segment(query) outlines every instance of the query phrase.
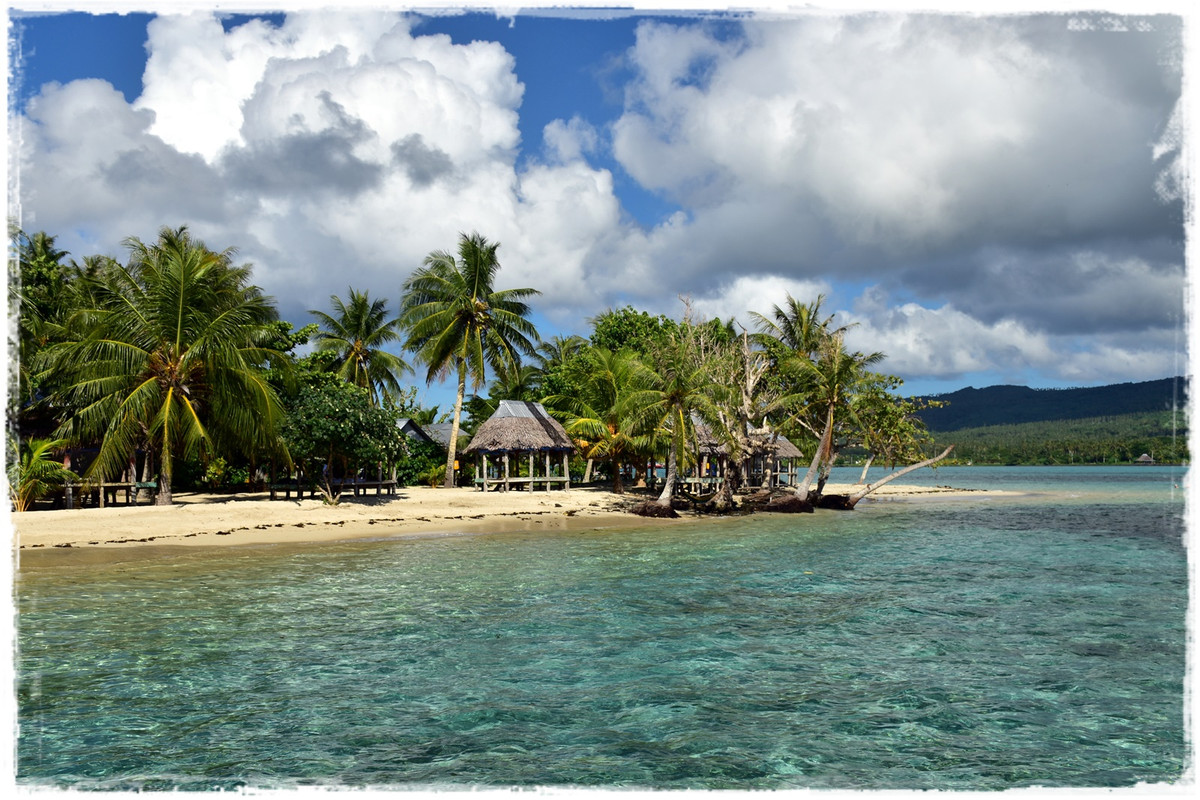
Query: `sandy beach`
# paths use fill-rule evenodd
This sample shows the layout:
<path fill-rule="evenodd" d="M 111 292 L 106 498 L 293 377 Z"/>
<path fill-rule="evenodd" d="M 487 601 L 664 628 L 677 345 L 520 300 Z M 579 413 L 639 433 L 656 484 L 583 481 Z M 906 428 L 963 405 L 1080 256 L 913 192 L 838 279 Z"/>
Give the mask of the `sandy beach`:
<path fill-rule="evenodd" d="M 647 498 L 637 491 L 621 495 L 591 487 L 549 492 L 482 492 L 468 488 L 404 487 L 394 496 L 346 497 L 335 507 L 316 499 L 271 500 L 266 492 L 231 495 L 179 493 L 171 507 L 145 505 L 29 512 L 9 515 L 18 551 L 60 548 L 127 548 L 153 546 L 223 546 L 321 542 L 442 533 L 496 532 L 510 530 L 555 530 L 626 525 L 677 524 L 671 520 L 648 520 L 628 513 L 629 508 Z M 936 495 L 980 494 L 975 490 L 888 484 L 871 496 L 881 499 Z M 846 493 L 852 487 L 827 485 L 826 494 Z M 685 511 L 681 521 L 690 519 Z"/>

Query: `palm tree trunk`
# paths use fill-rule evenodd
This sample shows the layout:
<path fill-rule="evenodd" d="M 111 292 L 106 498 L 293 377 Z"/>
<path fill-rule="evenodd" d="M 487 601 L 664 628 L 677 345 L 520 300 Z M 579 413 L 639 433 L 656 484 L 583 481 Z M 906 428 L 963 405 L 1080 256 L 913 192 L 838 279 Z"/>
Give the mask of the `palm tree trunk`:
<path fill-rule="evenodd" d="M 677 451 L 675 439 L 672 437 L 668 450 L 668 454 L 666 474 L 664 480 L 664 488 L 657 501 L 658 505 L 670 507 L 672 501 L 677 475 Z"/>
<path fill-rule="evenodd" d="M 154 505 L 161 506 L 166 506 L 173 505 L 172 493 L 170 477 L 165 467 L 167 460 L 164 453 L 164 458 L 160 459 L 157 481 L 158 485 L 154 501 Z"/>
<path fill-rule="evenodd" d="M 832 406 L 828 412 L 826 425 L 821 439 L 816 449 L 810 466 L 802 482 L 795 492 L 800 499 L 808 499 L 809 490 L 813 480 L 819 469 L 828 444 L 832 437 L 833 417 Z"/>
<path fill-rule="evenodd" d="M 624 494 L 621 471 L 621 465 L 619 457 L 613 456 L 610 461 L 610 468 L 613 474 L 613 486 L 612 491 L 617 494 Z"/>
<path fill-rule="evenodd" d="M 902 476 L 925 466 L 930 466 L 946 458 L 953 449 L 954 445 L 950 445 L 939 455 L 893 472 L 876 483 L 869 485 L 849 496 L 848 504 L 852 509 L 863 497 L 889 482 Z"/>
<path fill-rule="evenodd" d="M 456 455 L 457 440 L 460 427 L 460 420 L 465 390 L 466 378 L 465 365 L 460 363 L 458 370 L 458 381 L 456 397 L 452 421 L 452 425 L 447 457 L 444 488 L 454 488 L 455 484 L 454 466 Z"/>

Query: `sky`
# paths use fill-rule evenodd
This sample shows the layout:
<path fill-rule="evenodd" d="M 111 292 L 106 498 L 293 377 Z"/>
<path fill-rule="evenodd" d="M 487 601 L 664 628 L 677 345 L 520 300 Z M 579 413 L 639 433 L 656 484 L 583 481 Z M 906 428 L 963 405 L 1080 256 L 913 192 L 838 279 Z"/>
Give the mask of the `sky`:
<path fill-rule="evenodd" d="M 44 230 L 77 260 L 93 253 L 125 258 L 124 239 L 184 224 L 214 249 L 232 247 L 297 328 L 351 287 L 397 304 L 404 281 L 432 250 L 454 250 L 462 232 L 477 231 L 500 245 L 499 287 L 535 287 L 534 318 L 543 336 L 588 334 L 590 317 L 624 305 L 679 318 L 687 298 L 697 315 L 752 322 L 786 300 L 823 298 L 854 350 L 887 354 L 879 369 L 905 379 L 904 393 L 931 394 L 999 384 L 1062 387 L 1149 380 L 1187 373 L 1189 284 L 1185 267 L 1190 200 L 1184 73 L 1194 56 L 1184 3 L 1090 4 L 1086 13 L 1063 1 L 963 14 L 944 4 L 874 4 L 875 13 L 757 6 L 749 12 L 657 2 L 658 12 L 626 8 L 532 8 L 504 15 L 478 8 L 343 3 L 337 12 L 299 4 L 154 4 L 163 14 L 132 13 L 138 5 L 15 2 L 10 11 L 9 210 L 27 232 Z M 436 386 L 426 402 L 445 402 Z"/>

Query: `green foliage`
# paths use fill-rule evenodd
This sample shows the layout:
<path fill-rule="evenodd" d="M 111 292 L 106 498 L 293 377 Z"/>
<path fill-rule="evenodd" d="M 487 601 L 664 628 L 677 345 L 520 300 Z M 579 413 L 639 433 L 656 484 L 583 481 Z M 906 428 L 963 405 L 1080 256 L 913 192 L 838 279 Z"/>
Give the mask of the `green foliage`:
<path fill-rule="evenodd" d="M 1183 463 L 1190 460 L 1187 442 L 1187 423 L 1183 414 L 1176 415 L 1168 411 L 1096 417 L 1086 419 L 1056 420 L 962 429 L 951 432 L 934 433 L 938 448 L 955 444 L 955 463 L 1011 465 L 1073 464 L 1125 464 L 1133 462 L 1143 453 L 1150 454 L 1160 463 Z"/>
<path fill-rule="evenodd" d="M 396 478 L 398 486 L 417 485 L 435 485 L 429 483 L 431 475 L 436 474 L 438 483 L 444 480 L 445 460 L 445 450 L 435 443 L 409 440 L 407 444 L 407 455 L 398 462 L 396 470 Z"/>
<path fill-rule="evenodd" d="M 16 459 L 10 458 L 8 473 L 9 489 L 14 511 L 20 512 L 28 510 L 39 499 L 69 481 L 75 481 L 79 478 L 54 457 L 54 453 L 65 446 L 65 440 L 35 439 L 20 442 Z"/>
<path fill-rule="evenodd" d="M 228 468 L 228 465 L 224 458 L 218 456 L 210 460 L 205 468 L 204 475 L 204 481 L 210 488 L 214 488 L 220 485 L 224 482 Z"/>
<path fill-rule="evenodd" d="M 399 376 L 412 370 L 408 364 L 398 356 L 383 349 L 385 345 L 398 343 L 401 339 L 399 318 L 387 319 L 387 300 L 381 299 L 371 300 L 368 292 L 358 292 L 350 287 L 348 304 L 335 295 L 330 298 L 333 314 L 310 310 L 322 327 L 315 335 L 317 351 L 334 352 L 337 357 L 332 363 L 340 377 L 349 382 L 369 390 L 373 402 L 378 404 L 383 397 L 400 393 Z"/>
<path fill-rule="evenodd" d="M 921 416 L 931 430 L 942 432 L 981 427 L 1043 421 L 1092 418 L 1168 410 L 1186 405 L 1187 380 L 1183 378 L 1167 378 L 1159 380 L 1074 389 L 1033 389 L 1023 386 L 996 386 L 979 389 L 970 387 L 934 398 L 945 402 L 945 407 L 922 412 Z"/>
<path fill-rule="evenodd" d="M 171 478 L 176 460 L 206 455 L 266 455 L 277 451 L 277 428 L 283 414 L 278 395 L 269 382 L 263 364 L 286 370 L 285 356 L 267 346 L 277 311 L 257 286 L 250 284 L 251 267 L 232 265 L 233 251 L 213 252 L 184 228 L 163 228 L 154 244 L 129 238 L 130 263 L 126 266 L 115 265 L 85 280 L 89 306 L 75 312 L 77 336 L 45 348 L 38 356 L 38 365 L 58 388 L 52 398 L 61 411 L 60 436 L 79 443 L 100 442 L 99 452 L 87 476 L 104 478 L 122 472 L 136 449 L 145 444 L 154 450 L 160 472 L 158 502 L 171 503 Z"/>
<path fill-rule="evenodd" d="M 653 352 L 670 334 L 678 332 L 679 324 L 663 315 L 653 316 L 644 311 L 639 311 L 628 305 L 622 308 L 606 311 L 591 320 L 593 330 L 590 339 L 592 345 L 614 352 L 629 348 L 643 355 Z"/>
<path fill-rule="evenodd" d="M 327 464 L 337 471 L 350 465 L 378 464 L 393 465 L 406 451 L 405 438 L 396 425 L 397 418 L 394 412 L 373 405 L 368 390 L 329 376 L 324 380 L 312 380 L 299 391 L 297 399 L 288 413 L 282 429 L 283 438 L 294 461 L 304 466 L 308 475 L 318 475 Z"/>
<path fill-rule="evenodd" d="M 428 367 L 427 382 L 453 373 L 457 380 L 454 426 L 458 426 L 468 377 L 476 390 L 484 384 L 488 367 L 498 370 L 519 365 L 521 355 L 533 355 L 538 332 L 528 318 L 531 310 L 524 300 L 540 293 L 530 288 L 495 290 L 494 285 L 500 266 L 496 253 L 499 246 L 477 233 L 460 235 L 458 258 L 445 251 L 435 251 L 425 259 L 424 266 L 413 273 L 405 284 L 401 310 L 401 325 L 408 334 L 406 345 Z M 453 467 L 457 443 L 453 440 L 448 448 L 446 486 L 453 486 Z"/>

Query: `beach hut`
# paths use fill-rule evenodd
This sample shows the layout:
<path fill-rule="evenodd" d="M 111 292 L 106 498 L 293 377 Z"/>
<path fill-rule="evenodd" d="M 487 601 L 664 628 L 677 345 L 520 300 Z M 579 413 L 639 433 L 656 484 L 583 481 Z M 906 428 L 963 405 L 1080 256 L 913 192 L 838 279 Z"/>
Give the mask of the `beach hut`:
<path fill-rule="evenodd" d="M 498 488 L 505 491 L 515 487 L 544 488 L 548 490 L 559 484 L 564 490 L 569 488 L 568 464 L 574 445 L 560 423 L 549 415 L 541 404 L 527 401 L 502 400 L 494 414 L 481 424 L 463 452 L 465 456 L 475 456 L 477 460 L 475 482 L 483 490 Z M 519 475 L 522 459 L 527 463 L 527 474 Z"/>
<path fill-rule="evenodd" d="M 794 485 L 797 481 L 797 463 L 802 457 L 801 451 L 782 434 L 769 433 L 762 429 L 749 430 L 750 451 L 742 462 L 743 488 L 772 488 L 782 485 Z M 686 489 L 699 494 L 705 494 L 719 489 L 728 471 L 728 453 L 726 448 L 702 422 L 695 422 L 696 461 L 694 466 L 682 480 Z"/>
<path fill-rule="evenodd" d="M 420 424 L 409 418 L 403 418 L 397 421 L 397 427 L 414 442 L 433 444 L 439 444 Z"/>
<path fill-rule="evenodd" d="M 754 443 L 754 452 L 746 473 L 748 485 L 756 485 L 762 488 L 773 488 L 781 485 L 788 486 L 797 484 L 797 463 L 802 457 L 801 451 L 789 440 L 781 434 L 756 433 L 751 433 L 751 438 Z"/>

